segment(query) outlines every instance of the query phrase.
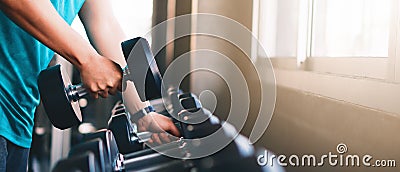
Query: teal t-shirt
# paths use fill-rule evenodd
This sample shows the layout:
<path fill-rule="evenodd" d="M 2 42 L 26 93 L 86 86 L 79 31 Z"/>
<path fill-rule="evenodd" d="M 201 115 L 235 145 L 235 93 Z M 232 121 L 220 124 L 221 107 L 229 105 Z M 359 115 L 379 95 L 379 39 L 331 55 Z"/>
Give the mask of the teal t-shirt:
<path fill-rule="evenodd" d="M 39 93 L 37 83 L 38 74 L 47 67 L 54 54 L 51 50 L 30 35 L 11 21 L 4 13 L 0 11 L 0 135 L 6 138 L 13 143 L 22 147 L 29 148 L 31 144 L 34 121 L 34 114 L 36 107 L 39 103 Z M 73 20 L 76 16 L 83 4 L 85 0 L 51 0 L 52 4 L 67 23 L 71 24 Z"/>

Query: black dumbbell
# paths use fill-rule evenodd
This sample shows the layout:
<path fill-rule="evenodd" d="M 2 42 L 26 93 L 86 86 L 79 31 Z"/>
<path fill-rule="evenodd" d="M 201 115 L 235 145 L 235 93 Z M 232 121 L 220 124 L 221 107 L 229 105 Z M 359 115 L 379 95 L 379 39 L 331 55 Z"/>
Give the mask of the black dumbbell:
<path fill-rule="evenodd" d="M 45 111 L 53 125 L 57 128 L 62 129 L 69 128 L 82 122 L 82 115 L 77 101 L 83 96 L 88 93 L 82 84 L 72 85 L 67 74 L 60 65 L 56 65 L 40 72 L 38 79 L 38 84 L 39 90 Z M 146 75 L 140 76 L 140 71 L 136 71 L 140 68 L 146 73 L 149 69 L 149 63 L 153 57 L 151 53 L 150 48 L 147 42 L 144 38 L 136 38 L 125 42 L 129 42 L 130 44 L 123 43 L 122 46 L 124 53 L 130 52 L 129 57 L 126 57 L 128 66 L 124 67 L 121 71 L 126 81 L 130 80 L 131 81 L 137 80 Z M 156 80 L 160 79 L 160 75 L 150 75 L 157 78 Z M 135 83 L 136 87 L 142 86 L 138 83 Z M 119 68 L 118 64 L 115 65 Z M 123 84 L 127 84 L 124 81 Z M 138 82 L 144 80 L 139 80 Z"/>
<path fill-rule="evenodd" d="M 123 52 L 125 58 L 129 66 L 130 76 L 123 76 L 127 79 L 133 81 L 141 99 L 142 100 L 150 100 L 158 98 L 161 98 L 161 88 L 162 78 L 160 73 L 155 59 L 149 45 L 147 40 L 139 37 L 132 39 L 122 42 L 121 45 Z"/>
<path fill-rule="evenodd" d="M 56 127 L 60 129 L 65 129 L 78 124 L 82 123 L 82 117 L 78 102 L 76 98 L 82 96 L 87 93 L 81 85 L 72 86 L 70 81 L 67 75 L 64 71 L 60 65 L 57 65 L 44 70 L 39 74 L 38 80 L 38 84 L 42 102 L 45 110 L 52 124 Z"/>
<path fill-rule="evenodd" d="M 201 108 L 202 107 L 201 103 L 196 95 L 192 93 L 182 93 L 179 89 L 175 88 L 169 88 L 167 92 L 167 96 L 163 99 L 159 99 L 150 101 L 150 103 L 155 102 L 157 103 L 153 104 L 151 104 L 155 107 L 157 107 L 158 111 L 156 111 L 168 117 L 172 117 L 176 118 L 178 113 L 182 110 L 187 109 Z"/>
<path fill-rule="evenodd" d="M 194 161 L 196 170 L 195 171 L 249 171 L 260 172 L 264 169 L 258 165 L 255 152 L 253 146 L 249 144 L 248 139 L 241 135 L 236 136 L 232 142 L 222 149 L 211 156 Z M 207 146 L 208 147 L 210 143 L 201 143 L 204 147 L 202 148 L 194 148 L 197 149 L 203 149 Z M 221 137 L 226 137 L 225 135 Z"/>
<path fill-rule="evenodd" d="M 84 136 L 84 142 L 72 148 L 69 153 L 68 158 L 58 162 L 57 169 L 62 170 L 67 163 L 69 165 L 68 169 L 84 169 L 87 167 L 87 169 L 93 169 L 88 167 L 89 165 L 85 165 L 88 161 L 76 161 L 77 157 L 80 157 L 82 152 L 89 152 L 94 158 L 89 162 L 92 163 L 97 164 L 96 171 L 102 171 L 100 172 L 111 171 L 121 171 L 128 167 L 132 170 L 132 169 L 136 169 L 133 171 L 141 171 L 137 169 L 148 168 L 153 165 L 167 162 L 180 161 L 180 160 L 165 156 L 155 151 L 150 152 L 147 150 L 139 151 L 132 154 L 124 155 L 124 156 L 118 152 L 118 149 L 115 143 L 112 132 L 108 130 L 101 130 L 95 133 L 91 133 Z M 154 148 L 155 150 L 159 151 L 163 150 L 166 152 L 177 151 L 182 152 L 178 149 L 180 149 L 180 145 L 175 142 Z M 176 166 L 181 166 L 181 164 L 173 163 Z M 89 170 L 82 170 L 85 171 L 91 171 Z"/>
<path fill-rule="evenodd" d="M 89 92 L 84 88 L 82 84 L 72 85 L 68 77 L 66 72 L 62 69 L 61 65 L 56 65 L 44 70 L 39 74 L 38 80 L 38 84 L 42 102 L 47 115 L 54 126 L 60 129 L 65 129 L 78 124 L 82 123 L 82 117 L 80 109 L 78 102 L 79 99 Z M 126 75 L 126 71 L 126 67 L 122 72 Z"/>
<path fill-rule="evenodd" d="M 112 114 L 110 119 L 108 123 L 108 129 L 116 133 L 115 137 L 116 137 L 120 152 L 124 153 L 124 154 L 136 151 L 143 149 L 144 145 L 143 144 L 150 135 L 152 133 L 147 133 L 147 137 L 145 132 L 139 134 L 136 130 L 131 120 L 130 121 L 130 116 L 126 114 L 124 104 L 118 101 L 112 110 Z M 176 101 L 182 104 L 183 107 L 193 111 L 201 108 L 201 104 L 198 100 L 196 96 L 190 93 L 191 94 L 187 94 L 177 95 L 177 97 L 182 99 Z M 176 126 L 180 129 L 181 127 L 179 122 L 175 121 Z"/>
<path fill-rule="evenodd" d="M 107 161 L 114 167 L 116 167 L 121 166 L 117 164 L 119 163 L 121 159 L 121 155 L 119 152 L 116 140 L 113 134 L 110 130 L 105 129 L 101 129 L 93 133 L 90 133 L 83 135 L 82 141 L 85 142 L 90 142 L 91 140 L 100 139 L 104 145 L 104 148 L 108 156 L 104 157 L 109 159 Z"/>
<path fill-rule="evenodd" d="M 219 129 L 221 128 L 220 120 L 209 111 L 205 108 L 201 108 L 194 111 L 186 110 L 182 110 L 178 115 L 179 120 L 183 122 L 180 123 L 181 127 L 181 133 L 184 138 L 188 139 L 201 138 L 210 135 L 215 132 Z"/>
<path fill-rule="evenodd" d="M 194 95 L 193 97 L 183 97 L 178 100 L 180 100 L 180 104 L 181 104 L 183 108 L 182 110 L 185 110 L 194 111 L 198 109 L 202 108 L 202 107 L 201 103 L 197 97 L 197 96 Z M 190 95 L 192 95 L 191 93 Z"/>
<path fill-rule="evenodd" d="M 83 139 L 84 142 L 73 147 L 70 151 L 68 157 L 73 158 L 76 156 L 80 155 L 81 152 L 91 152 L 94 154 L 96 163 L 99 164 L 99 171 L 103 172 L 114 171 L 124 171 L 124 156 L 119 152 L 117 144 L 116 144 L 114 136 L 110 130 L 103 129 L 94 133 L 86 134 Z"/>
<path fill-rule="evenodd" d="M 130 121 L 125 113 L 121 113 L 116 115 L 112 115 L 108 123 L 108 129 L 117 134 L 114 135 L 115 139 L 116 137 L 116 142 L 118 146 L 120 152 L 124 154 L 137 151 L 143 149 L 144 147 L 143 143 L 147 140 L 145 139 L 151 137 L 151 133 L 147 132 L 142 134 L 138 134 L 141 136 L 139 137 L 134 130 Z"/>
<path fill-rule="evenodd" d="M 146 143 L 150 138 L 152 134 L 151 132 L 138 132 L 134 130 L 132 124 L 129 120 L 127 115 L 123 113 L 121 114 L 113 115 L 110 119 L 108 125 L 108 129 L 114 133 L 117 133 L 114 136 L 120 152 L 124 154 L 134 152 L 145 149 L 146 147 L 144 143 Z"/>
<path fill-rule="evenodd" d="M 110 157 L 109 159 L 110 154 L 108 154 L 107 150 L 103 142 L 100 138 L 97 138 L 77 145 L 72 148 L 69 153 L 68 157 L 73 157 L 78 156 L 82 154 L 82 152 L 86 152 L 88 151 L 94 153 L 95 159 L 96 161 L 99 165 L 99 171 L 103 172 L 112 171 L 113 167 L 112 168 L 112 163 L 109 161 Z"/>
<path fill-rule="evenodd" d="M 223 130 L 217 138 L 228 139 L 234 140 L 225 147 L 225 148 L 212 155 L 203 158 L 190 160 L 190 156 L 196 156 L 198 149 L 203 149 L 212 146 L 213 142 L 204 142 L 200 140 L 201 144 L 191 145 L 191 141 L 181 146 L 166 150 L 161 153 L 145 153 L 138 156 L 138 152 L 130 154 L 124 155 L 123 162 L 120 163 L 123 164 L 122 170 L 131 171 L 188 171 L 220 171 L 224 169 L 229 169 L 233 171 L 241 170 L 264 171 L 264 168 L 261 168 L 257 163 L 254 148 L 250 145 L 245 137 L 240 135 L 235 136 L 236 130 L 230 125 L 224 122 L 221 129 Z M 86 150 L 78 149 L 80 151 L 98 151 L 93 153 L 96 155 L 102 155 L 101 150 L 97 148 L 98 142 L 97 140 L 95 146 L 91 142 L 87 142 L 80 148 L 86 148 Z M 176 155 L 179 154 L 184 157 L 189 159 L 183 160 L 168 157 L 162 154 Z M 106 161 L 97 161 L 101 163 L 109 163 Z M 107 164 L 103 164 L 99 166 L 107 167 Z M 102 160 L 106 158 L 98 158 Z"/>
<path fill-rule="evenodd" d="M 111 116 L 123 113 L 127 113 L 125 111 L 125 107 L 123 103 L 121 102 L 123 101 L 117 101 L 111 111 Z"/>
<path fill-rule="evenodd" d="M 145 153 L 136 152 L 130 155 L 122 156 L 118 151 L 112 132 L 108 130 L 102 130 L 95 133 L 88 134 L 84 136 L 84 142 L 73 147 L 70 151 L 67 159 L 63 159 L 57 163 L 56 168 L 52 171 L 68 171 L 72 170 L 109 172 L 110 171 L 123 171 L 126 167 L 130 170 L 139 171 L 146 168 L 149 170 L 154 165 L 160 164 L 168 162 L 169 165 L 173 165 L 176 167 L 181 167 L 188 166 L 177 162 L 181 160 L 165 156 L 155 151 L 151 152 L 144 150 Z M 167 152 L 174 151 L 182 152 L 178 144 L 174 143 L 170 143 L 167 147 L 154 148 L 159 151 L 163 150 Z M 155 168 L 157 169 L 164 168 L 160 166 Z M 81 160 L 85 158 L 89 160 Z"/>
<path fill-rule="evenodd" d="M 93 152 L 89 151 L 85 151 L 78 155 L 71 157 L 66 158 L 59 161 L 57 163 L 52 170 L 54 172 L 78 172 L 76 171 L 83 172 L 100 172 L 101 170 L 98 162 L 96 157 Z"/>
<path fill-rule="evenodd" d="M 190 170 L 197 171 L 243 171 L 266 172 L 272 172 L 270 171 L 279 172 L 284 172 L 285 170 L 278 164 L 276 160 L 273 161 L 274 166 L 260 166 L 257 162 L 257 157 L 266 150 L 263 148 L 256 148 L 252 145 L 249 144 L 249 140 L 241 134 L 235 136 L 232 142 L 231 142 L 225 147 L 221 150 L 210 156 L 203 158 L 197 159 L 193 161 L 195 169 Z M 215 141 L 211 142 L 206 142 L 200 143 L 200 147 L 202 146 L 203 148 L 198 148 L 194 147 L 194 149 L 203 149 L 213 145 Z M 221 136 L 228 138 L 234 136 L 230 134 L 235 133 L 235 132 L 228 131 L 228 133 Z M 224 128 L 230 128 L 233 126 L 226 126 L 226 124 L 230 125 L 226 122 L 223 124 Z M 193 155 L 196 151 L 192 151 Z M 227 130 L 232 130 L 231 128 Z"/>
<path fill-rule="evenodd" d="M 132 125 L 131 121 L 129 120 L 129 116 L 124 113 L 118 114 L 113 114 L 110 119 L 108 123 L 108 129 L 115 133 L 114 136 L 120 152 L 125 154 L 141 150 L 145 148 L 144 143 L 150 138 L 151 134 L 150 132 L 137 132 Z M 186 110 L 181 113 L 181 121 L 185 121 L 189 122 L 192 121 L 196 121 L 195 119 L 207 120 L 198 125 L 194 125 L 186 124 L 179 122 L 176 124 L 180 130 L 181 134 L 187 138 L 191 138 L 202 137 L 207 135 L 212 132 L 216 128 L 219 121 L 216 117 L 211 115 L 210 112 L 204 109 L 200 109 L 192 113 L 191 113 Z M 211 117 L 211 121 L 206 119 Z M 194 117 L 198 115 L 200 117 Z M 215 125 L 212 124 L 215 123 Z"/>

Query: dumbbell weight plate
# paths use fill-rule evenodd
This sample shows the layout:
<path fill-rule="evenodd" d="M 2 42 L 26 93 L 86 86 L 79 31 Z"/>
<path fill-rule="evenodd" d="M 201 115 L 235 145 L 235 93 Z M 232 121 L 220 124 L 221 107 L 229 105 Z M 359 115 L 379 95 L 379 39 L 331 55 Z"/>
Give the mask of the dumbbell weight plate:
<path fill-rule="evenodd" d="M 201 108 L 202 108 L 202 106 L 200 102 L 197 98 L 198 97 L 184 97 L 186 98 L 182 98 L 181 97 L 180 102 L 183 108 L 190 111 L 190 110 L 195 111 Z"/>
<path fill-rule="evenodd" d="M 128 40 L 121 43 L 122 50 L 128 65 L 129 75 L 124 75 L 123 81 L 133 81 L 137 91 L 142 101 L 155 99 L 157 98 L 161 98 L 161 75 L 158 68 L 155 60 L 150 48 L 149 44 L 145 38 L 138 37 L 133 39 Z M 123 94 L 124 100 L 125 103 L 129 103 L 124 96 L 126 94 Z M 123 86 L 124 91 L 127 85 L 125 83 Z M 128 105 L 128 110 L 130 110 Z"/>
<path fill-rule="evenodd" d="M 90 151 L 86 151 L 79 155 L 58 161 L 54 168 L 53 167 L 52 172 L 75 172 L 79 171 L 90 172 L 98 172 L 102 170 L 100 170 L 100 166 L 96 158 L 97 158 L 94 154 L 94 153 Z"/>
<path fill-rule="evenodd" d="M 78 156 L 83 152 L 89 151 L 95 154 L 96 160 L 99 165 L 100 169 L 101 172 L 105 172 L 112 171 L 113 167 L 113 163 L 112 165 L 109 160 L 111 158 L 107 157 L 110 156 L 107 151 L 105 147 L 105 145 L 101 139 L 102 138 L 98 138 L 91 140 L 77 145 L 70 150 L 68 156 L 70 158 L 74 158 L 72 157 Z"/>
<path fill-rule="evenodd" d="M 108 159 L 108 163 L 111 164 L 113 165 L 111 166 L 116 166 L 118 160 L 120 156 L 117 144 L 115 138 L 113 134 L 110 130 L 104 129 L 102 129 L 93 133 L 85 134 L 82 139 L 84 142 L 87 141 L 93 140 L 98 138 L 102 140 Z"/>
<path fill-rule="evenodd" d="M 67 96 L 65 88 L 70 85 L 72 85 L 67 74 L 61 65 L 57 65 L 44 70 L 39 74 L 38 81 L 39 90 L 44 107 L 45 111 L 51 122 L 56 128 L 63 129 L 69 128 L 82 122 L 82 117 L 80 109 L 78 102 L 70 102 Z"/>
<path fill-rule="evenodd" d="M 132 152 L 138 151 L 143 149 L 143 143 L 135 142 L 132 138 L 133 129 L 131 124 L 126 114 L 122 113 L 123 114 L 114 115 L 111 117 L 108 123 L 108 129 L 112 131 L 116 140 L 118 147 L 120 153 L 125 154 Z"/>

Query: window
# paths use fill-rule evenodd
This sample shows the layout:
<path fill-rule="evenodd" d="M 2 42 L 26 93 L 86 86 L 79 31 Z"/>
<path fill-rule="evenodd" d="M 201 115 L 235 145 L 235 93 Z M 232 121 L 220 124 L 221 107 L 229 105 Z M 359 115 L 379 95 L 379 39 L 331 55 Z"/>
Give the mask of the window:
<path fill-rule="evenodd" d="M 400 113 L 399 106 L 393 102 L 399 101 L 400 79 L 400 1 L 396 0 L 255 0 L 256 4 L 253 17 L 258 25 L 253 25 L 255 33 L 258 37 L 273 65 L 277 79 L 277 85 L 303 91 L 378 110 L 396 114 Z M 263 54 L 258 51 L 258 61 L 263 60 Z"/>
<path fill-rule="evenodd" d="M 153 2 L 154 1 L 148 0 L 114 0 L 111 1 L 114 14 L 126 35 L 128 39 L 140 36 L 145 36 L 150 30 L 152 26 Z M 72 24 L 72 27 L 78 31 L 82 35 L 87 39 L 85 31 L 83 26 L 78 16 Z M 148 40 L 150 44 L 152 40 Z"/>
<path fill-rule="evenodd" d="M 398 9 L 399 2 L 396 0 L 259 0 L 258 33 L 258 37 L 261 43 L 266 50 L 268 57 L 273 58 L 273 62 L 278 61 L 281 65 L 283 60 L 297 60 L 297 66 L 291 67 L 297 69 L 300 65 L 303 70 L 325 73 L 347 75 L 392 80 L 395 75 L 396 69 L 396 50 L 399 45 L 397 35 L 399 14 Z"/>
<path fill-rule="evenodd" d="M 311 57 L 388 57 L 391 8 L 391 0 L 314 0 L 312 24 L 312 38 Z"/>
<path fill-rule="evenodd" d="M 259 12 L 260 13 L 259 20 L 259 39 L 264 48 L 266 52 L 268 57 L 296 57 L 297 47 L 297 40 L 298 20 L 297 15 L 299 11 L 298 6 L 298 0 L 260 0 L 259 4 L 261 8 Z"/>

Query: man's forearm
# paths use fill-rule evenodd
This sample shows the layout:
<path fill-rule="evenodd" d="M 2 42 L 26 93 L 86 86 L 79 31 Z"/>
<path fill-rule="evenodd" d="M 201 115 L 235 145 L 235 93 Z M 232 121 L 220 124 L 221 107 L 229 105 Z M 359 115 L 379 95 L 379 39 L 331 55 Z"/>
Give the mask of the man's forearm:
<path fill-rule="evenodd" d="M 127 39 L 116 18 L 115 18 L 111 7 L 112 3 L 108 0 L 86 0 L 85 3 L 79 12 L 79 16 L 84 26 L 88 36 L 91 43 L 96 49 L 100 54 L 110 59 L 119 64 L 122 68 L 126 66 L 126 62 L 121 49 L 121 42 Z"/>
<path fill-rule="evenodd" d="M 121 27 L 114 16 L 112 11 L 110 1 L 108 0 L 86 0 L 86 1 L 79 13 L 80 18 L 83 23 L 88 34 L 89 39 L 99 53 L 104 56 L 110 59 L 119 64 L 122 68 L 127 65 L 121 49 L 121 42 L 126 39 Z M 142 102 L 138 94 L 135 86 L 133 82 L 128 82 L 125 89 L 123 93 L 125 104 L 128 108 L 128 109 L 132 114 L 149 105 L 145 102 Z"/>
<path fill-rule="evenodd" d="M 57 12 L 49 0 L 0 0 L 0 8 L 11 20 L 33 36 L 51 49 L 59 54 L 75 65 L 76 67 L 80 68 L 84 65 L 89 63 L 92 59 L 90 59 L 98 55 L 95 49 L 68 25 Z"/>

